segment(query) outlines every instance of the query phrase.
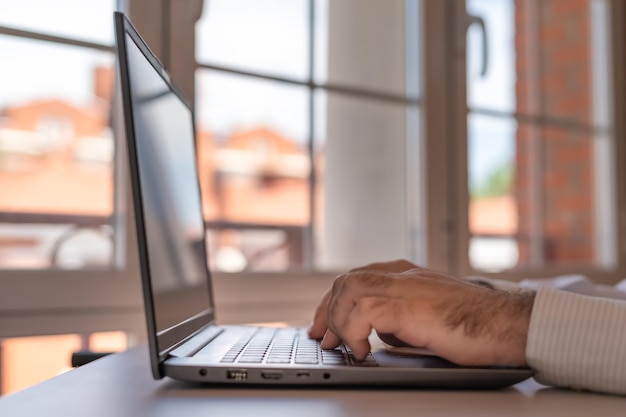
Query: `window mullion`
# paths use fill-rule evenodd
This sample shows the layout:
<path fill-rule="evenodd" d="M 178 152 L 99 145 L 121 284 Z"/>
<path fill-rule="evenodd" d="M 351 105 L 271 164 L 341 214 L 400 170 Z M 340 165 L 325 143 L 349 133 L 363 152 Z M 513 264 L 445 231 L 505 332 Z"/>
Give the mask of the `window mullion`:
<path fill-rule="evenodd" d="M 427 265 L 431 268 L 452 273 L 450 258 L 452 257 L 453 225 L 452 219 L 455 214 L 448 198 L 451 184 L 451 171 L 447 168 L 453 163 L 450 159 L 450 144 L 447 139 L 451 134 L 450 109 L 457 107 L 451 95 L 452 88 L 450 70 L 454 60 L 454 55 L 450 50 L 449 44 L 453 35 L 451 29 L 452 25 L 449 13 L 449 2 L 434 0 L 425 0 L 423 5 L 424 39 L 424 94 L 425 100 L 423 133 L 424 137 L 425 183 L 425 206 L 426 211 L 425 232 Z"/>

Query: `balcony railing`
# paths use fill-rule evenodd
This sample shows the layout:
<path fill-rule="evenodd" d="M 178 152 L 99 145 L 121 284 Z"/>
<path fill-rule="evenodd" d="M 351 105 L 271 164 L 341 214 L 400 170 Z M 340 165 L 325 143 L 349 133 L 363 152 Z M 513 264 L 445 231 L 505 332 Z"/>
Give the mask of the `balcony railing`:
<path fill-rule="evenodd" d="M 46 256 L 50 268 L 59 268 L 59 255 L 64 245 L 75 235 L 86 230 L 93 231 L 112 242 L 113 236 L 113 217 L 104 215 L 84 215 L 17 212 L 0 212 L 0 224 L 25 225 L 65 226 L 67 227 L 56 237 Z M 301 269 L 306 262 L 304 246 L 305 226 L 268 224 L 229 221 L 223 220 L 211 220 L 205 222 L 205 229 L 209 232 L 233 231 L 238 232 L 282 232 L 282 239 L 277 243 L 261 248 L 248 254 L 246 269 L 258 270 L 257 265 L 277 251 L 282 250 L 287 250 L 287 262 L 286 269 Z M 5 235 L 0 237 L 0 249 L 7 249 L 13 247 L 37 246 L 39 242 L 36 235 L 26 238 Z M 113 259 L 109 259 L 108 267 L 113 265 Z"/>

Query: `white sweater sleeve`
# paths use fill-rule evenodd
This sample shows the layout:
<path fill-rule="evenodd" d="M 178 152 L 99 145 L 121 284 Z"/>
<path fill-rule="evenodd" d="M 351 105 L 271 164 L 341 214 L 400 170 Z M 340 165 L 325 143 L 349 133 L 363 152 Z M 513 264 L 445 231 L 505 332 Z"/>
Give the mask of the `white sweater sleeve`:
<path fill-rule="evenodd" d="M 626 301 L 585 296 L 541 287 L 537 292 L 531 315 L 526 352 L 527 362 L 536 372 L 535 378 L 541 383 L 557 386 L 626 395 Z"/>

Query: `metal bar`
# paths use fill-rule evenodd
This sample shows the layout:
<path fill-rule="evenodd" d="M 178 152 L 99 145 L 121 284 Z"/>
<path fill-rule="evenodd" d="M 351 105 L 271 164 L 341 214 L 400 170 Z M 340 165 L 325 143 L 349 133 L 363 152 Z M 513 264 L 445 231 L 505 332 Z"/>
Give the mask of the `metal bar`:
<path fill-rule="evenodd" d="M 96 229 L 101 226 L 111 224 L 112 217 L 104 216 L 85 216 L 35 213 L 14 213 L 0 212 L 0 223 L 25 224 L 45 224 L 68 225 L 72 226 L 58 238 L 51 249 L 50 264 L 52 268 L 56 267 L 59 250 L 66 240 L 82 229 Z M 266 231 L 277 231 L 285 233 L 290 257 L 290 265 L 300 265 L 310 266 L 307 262 L 312 261 L 312 255 L 304 250 L 306 244 L 312 245 L 312 234 L 306 235 L 312 231 L 312 222 L 307 225 L 300 226 L 294 225 L 285 225 L 250 223 L 222 221 L 206 221 L 205 230 L 234 230 L 243 231 L 247 230 Z M 101 229 L 101 233 L 106 232 Z M 106 236 L 112 238 L 114 236 Z"/>
<path fill-rule="evenodd" d="M 405 161 L 406 165 L 405 170 L 407 184 L 406 219 L 409 232 L 406 237 L 408 251 L 411 260 L 422 265 L 427 264 L 427 249 L 425 228 L 426 198 L 424 152 L 424 138 L 420 131 L 421 112 L 413 106 L 407 106 L 405 113 L 406 117 L 405 125 L 406 129 L 405 136 L 406 152 Z M 404 0 L 405 12 L 405 49 L 405 89 L 408 96 L 421 94 L 423 76 L 422 71 L 423 35 L 423 5 L 421 0 Z"/>
<path fill-rule="evenodd" d="M 218 221 L 206 221 L 204 226 L 208 229 L 222 229 L 245 230 L 276 230 L 293 231 L 298 230 L 300 231 L 307 226 L 284 225 L 268 224 L 251 223 L 239 222 L 235 222 L 216 220 Z"/>
<path fill-rule="evenodd" d="M 39 213 L 0 212 L 0 223 L 27 224 L 71 224 L 81 226 L 98 226 L 110 224 L 112 220 L 112 216 L 84 215 L 53 214 Z"/>
<path fill-rule="evenodd" d="M 314 228 L 316 213 L 316 194 L 315 190 L 317 182 L 315 165 L 316 161 L 315 153 L 316 155 L 315 137 L 316 133 L 315 126 L 316 115 L 315 106 L 315 90 L 314 86 L 315 68 L 315 38 L 316 34 L 315 27 L 315 0 L 309 0 L 309 17 L 308 21 L 309 43 L 308 47 L 309 62 L 308 75 L 309 79 L 308 86 L 308 141 L 309 163 L 310 167 L 309 174 L 309 203 L 308 207 L 309 215 L 309 219 L 305 234 L 301 242 L 303 257 L 301 266 L 305 269 L 311 270 L 313 267 L 313 260 L 315 259 Z"/>
<path fill-rule="evenodd" d="M 54 242 L 50 251 L 49 262 L 51 268 L 57 268 L 58 264 L 59 254 L 63 246 L 66 242 L 82 230 L 91 230 L 100 233 L 104 239 L 110 239 L 112 246 L 114 243 L 114 236 L 107 231 L 107 229 L 81 226 L 72 226 L 58 237 Z M 111 256 L 109 260 L 109 267 L 113 267 L 113 256 Z"/>
<path fill-rule="evenodd" d="M 544 222 L 543 207 L 544 202 L 543 195 L 543 177 L 545 173 L 545 168 L 543 154 L 544 149 L 541 140 L 541 134 L 538 130 L 538 125 L 530 129 L 529 147 L 528 151 L 530 155 L 529 162 L 530 166 L 528 170 L 529 184 L 527 192 L 529 201 L 529 209 L 527 214 L 529 218 L 529 263 L 531 267 L 539 268 L 545 266 L 545 246 L 543 222 Z M 527 38 L 528 45 L 526 58 L 529 63 L 530 70 L 529 91 L 529 100 L 532 109 L 542 114 L 543 106 L 541 97 L 542 58 L 543 48 L 540 41 L 541 17 L 540 0 L 527 0 L 526 4 L 528 17 L 526 23 Z"/>
<path fill-rule="evenodd" d="M 443 16 L 444 27 L 449 28 L 443 41 L 444 49 L 444 67 L 441 74 L 446 84 L 443 94 L 443 99 L 448 106 L 449 112 L 446 118 L 446 135 L 442 138 L 445 144 L 445 159 L 447 163 L 444 194 L 448 208 L 459 208 L 459 210 L 447 210 L 443 230 L 447 238 L 447 243 L 444 256 L 446 267 L 446 272 L 454 276 L 459 275 L 461 262 L 464 256 L 462 252 L 467 243 L 461 242 L 457 211 L 463 211 L 468 210 L 459 204 L 459 191 L 466 186 L 460 175 L 463 171 L 458 168 L 460 158 L 467 158 L 466 154 L 461 154 L 461 141 L 466 141 L 467 136 L 463 131 L 467 116 L 463 111 L 466 107 L 466 98 L 464 84 L 466 84 L 466 73 L 463 69 L 461 77 L 459 72 L 465 57 L 457 52 L 459 44 L 465 45 L 465 29 L 460 10 L 465 7 L 464 3 L 453 0 L 445 0 L 443 8 Z"/>
<path fill-rule="evenodd" d="M 128 313 L 143 313 L 144 311 L 141 305 L 136 306 L 102 307 L 87 308 L 83 307 L 77 308 L 48 308 L 16 310 L 0 310 L 0 318 L 4 317 L 9 318 L 24 317 L 59 316 L 70 316 L 102 314 L 113 313 L 119 314 Z"/>
<path fill-rule="evenodd" d="M 384 92 L 333 84 L 316 84 L 313 80 L 305 81 L 291 78 L 276 76 L 222 66 L 218 65 L 202 63 L 197 63 L 198 68 L 206 69 L 225 73 L 238 75 L 270 81 L 299 86 L 307 87 L 313 90 L 324 90 L 328 92 L 349 95 L 357 97 L 405 105 L 419 105 L 424 102 L 421 98 L 392 94 Z"/>
<path fill-rule="evenodd" d="M 538 114 L 529 114 L 514 112 L 501 111 L 492 109 L 476 108 L 470 108 L 467 112 L 491 117 L 504 118 L 511 118 L 523 123 L 532 124 L 540 126 L 546 126 L 570 130 L 577 130 L 591 135 L 606 134 L 611 134 L 613 130 L 611 127 L 597 126 L 590 125 L 586 123 L 571 119 L 561 118 Z"/>
<path fill-rule="evenodd" d="M 116 48 L 112 45 L 109 45 L 75 39 L 46 34 L 25 30 L 4 26 L 0 26 L 0 34 L 5 35 L 42 41 L 48 42 L 92 49 L 108 52 L 114 52 Z"/>
<path fill-rule="evenodd" d="M 598 264 L 608 269 L 617 266 L 618 260 L 617 218 L 616 212 L 617 202 L 617 193 L 615 187 L 615 156 L 614 136 L 600 134 L 595 136 L 592 145 L 593 201 L 594 241 L 593 245 L 594 257 Z M 591 41 L 591 50 L 592 112 L 594 124 L 605 125 L 612 125 L 611 87 L 613 83 L 610 69 L 610 40 L 611 26 L 609 20 L 610 6 L 603 0 L 592 1 L 589 6 L 590 14 L 589 18 Z"/>
<path fill-rule="evenodd" d="M 60 224 L 64 225 L 68 224 L 80 226 L 99 226 L 109 224 L 113 216 L 81 215 L 51 214 L 42 213 L 14 212 L 0 212 L 0 223 L 27 224 Z M 223 221 L 206 221 L 204 225 L 208 228 L 219 229 L 233 229 L 242 230 L 246 229 L 261 230 L 301 230 L 306 226 L 269 224 Z"/>
<path fill-rule="evenodd" d="M 83 351 L 89 351 L 90 349 L 90 339 L 91 333 L 86 333 L 88 334 L 81 334 L 79 335 L 80 341 L 80 350 Z"/>
<path fill-rule="evenodd" d="M 514 239 L 518 241 L 525 238 L 528 238 L 528 236 L 524 234 L 517 234 L 519 233 L 511 234 L 507 234 L 485 233 L 470 233 L 470 238 L 474 238 L 497 239 L 503 239 L 505 238 L 510 239 Z"/>
<path fill-rule="evenodd" d="M 162 32 L 161 30 L 163 48 L 162 52 L 164 67 L 170 70 L 172 66 L 171 62 L 171 53 L 170 53 L 172 33 L 171 31 L 172 27 L 171 20 L 171 4 L 169 0 L 163 0 L 162 3 Z"/>

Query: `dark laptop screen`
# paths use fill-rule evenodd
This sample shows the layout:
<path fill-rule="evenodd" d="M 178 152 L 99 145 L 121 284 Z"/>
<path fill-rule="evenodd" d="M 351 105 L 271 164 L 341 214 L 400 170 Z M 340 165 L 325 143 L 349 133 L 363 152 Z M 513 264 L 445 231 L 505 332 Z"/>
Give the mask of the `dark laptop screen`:
<path fill-rule="evenodd" d="M 144 55 L 130 35 L 126 34 L 127 62 L 135 141 L 135 163 L 139 173 L 145 244 L 147 250 L 142 259 L 149 269 L 155 325 L 159 340 L 158 346 L 160 351 L 167 349 L 180 338 L 164 337 L 166 328 L 180 336 L 181 332 L 170 328 L 186 320 L 192 323 L 191 317 L 212 316 L 212 309 L 204 237 L 205 233 L 196 163 L 193 116 L 190 108 L 165 81 L 161 74 Z M 184 326 L 187 333 L 197 330 L 196 326 Z M 137 199 L 136 188 L 134 194 Z"/>

